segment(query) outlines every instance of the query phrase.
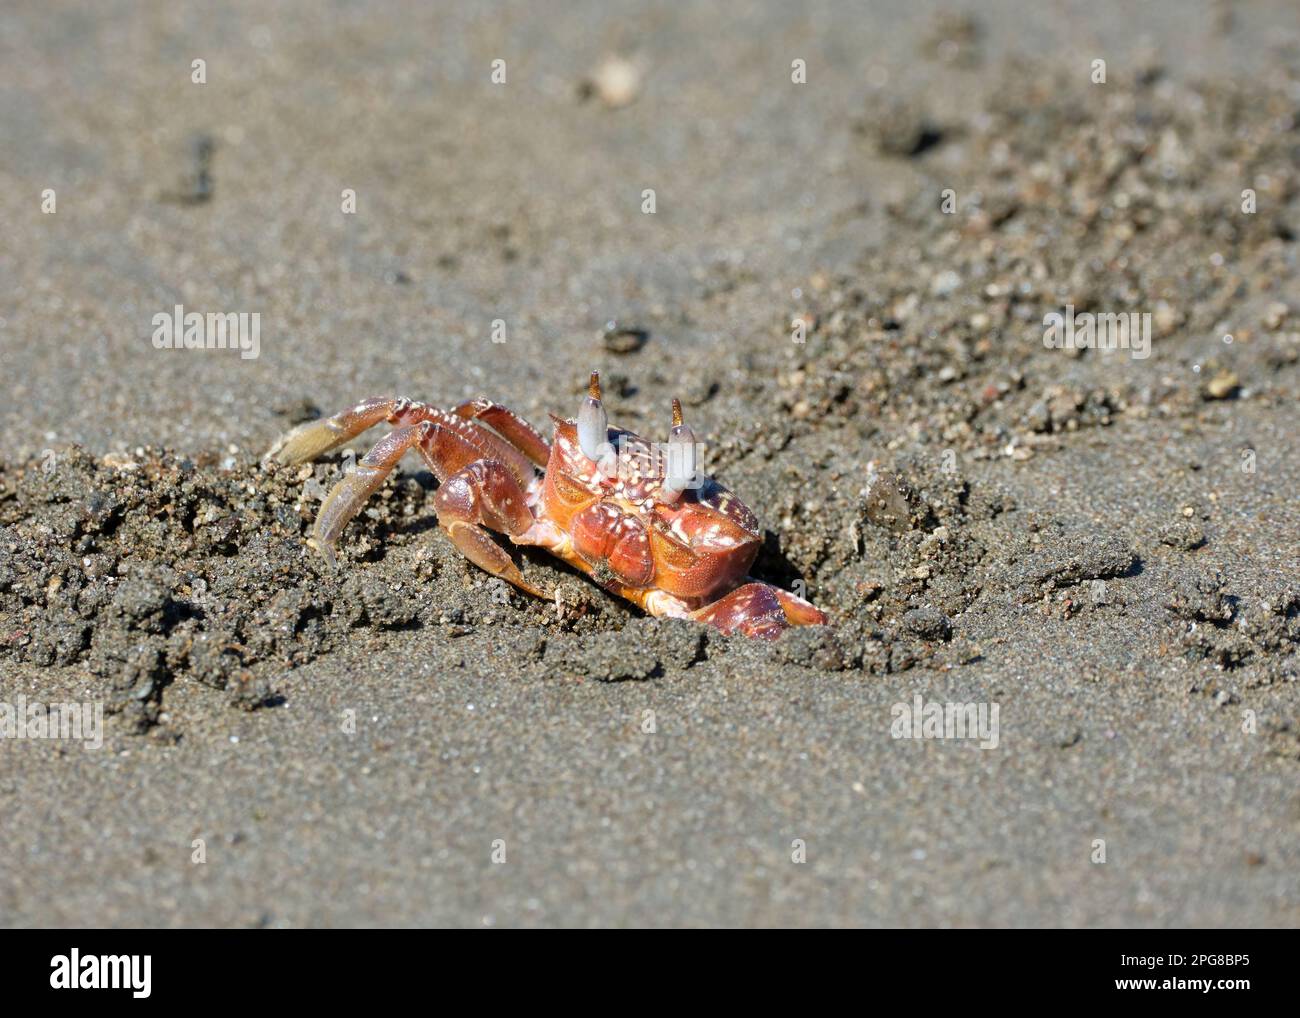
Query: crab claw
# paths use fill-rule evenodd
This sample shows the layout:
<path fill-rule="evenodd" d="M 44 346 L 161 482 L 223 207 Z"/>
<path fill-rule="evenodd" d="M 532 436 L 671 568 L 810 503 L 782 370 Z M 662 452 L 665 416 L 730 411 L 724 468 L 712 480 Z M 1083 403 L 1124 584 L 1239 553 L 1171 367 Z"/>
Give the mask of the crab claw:
<path fill-rule="evenodd" d="M 828 619 L 824 613 L 802 598 L 768 584 L 756 581 L 745 584 L 718 600 L 692 613 L 692 617 L 698 621 L 714 626 L 725 634 L 740 633 L 746 636 L 768 639 L 775 639 L 794 626 L 827 624 Z"/>
<path fill-rule="evenodd" d="M 598 371 L 592 371 L 590 378 L 588 394 L 581 405 L 577 419 L 577 430 L 580 449 L 589 460 L 596 464 L 605 476 L 612 476 L 617 467 L 617 455 L 608 440 L 608 416 L 603 406 Z"/>

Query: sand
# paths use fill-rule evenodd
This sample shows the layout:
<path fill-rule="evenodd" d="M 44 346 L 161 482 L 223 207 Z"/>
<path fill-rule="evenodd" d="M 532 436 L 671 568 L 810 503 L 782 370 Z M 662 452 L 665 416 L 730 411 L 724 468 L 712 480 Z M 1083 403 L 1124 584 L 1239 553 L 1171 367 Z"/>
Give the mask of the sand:
<path fill-rule="evenodd" d="M 0 923 L 9 926 L 855 926 L 1295 926 L 1300 919 L 1300 461 L 1295 433 L 1300 354 L 1296 137 L 1300 17 L 1285 3 L 947 7 L 901 4 L 636 5 L 299 5 L 10 7 L 0 28 L 0 351 L 0 704 L 88 702 L 104 709 L 102 743 L 0 737 Z M 336 453 L 305 470 L 258 462 L 279 433 L 378 393 L 448 404 L 486 394 L 541 424 L 576 413 L 591 368 L 603 371 L 612 422 L 662 440 L 677 395 L 716 475 L 750 504 L 766 533 L 754 575 L 805 592 L 833 621 L 768 644 L 649 618 L 537 553 L 519 562 L 561 605 L 530 600 L 464 562 L 436 527 L 431 475 L 411 456 L 344 536 L 337 575 L 304 546 L 316 506 L 350 461 Z M 155 315 L 186 311 L 260 314 L 258 351 L 157 349 Z M 1148 348 L 1048 349 L 1044 315 L 1150 314 Z M 996 708 L 997 738 L 898 738 L 918 702 Z"/>

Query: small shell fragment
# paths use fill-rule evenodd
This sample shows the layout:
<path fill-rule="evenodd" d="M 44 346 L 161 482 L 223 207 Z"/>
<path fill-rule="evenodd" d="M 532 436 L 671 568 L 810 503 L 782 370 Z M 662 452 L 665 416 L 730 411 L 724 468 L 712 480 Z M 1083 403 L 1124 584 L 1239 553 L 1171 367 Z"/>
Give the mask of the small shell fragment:
<path fill-rule="evenodd" d="M 618 56 L 608 56 L 582 85 L 581 93 L 584 97 L 593 95 L 597 97 L 610 109 L 622 108 L 632 103 L 640 91 L 642 76 L 641 68 L 634 61 Z"/>

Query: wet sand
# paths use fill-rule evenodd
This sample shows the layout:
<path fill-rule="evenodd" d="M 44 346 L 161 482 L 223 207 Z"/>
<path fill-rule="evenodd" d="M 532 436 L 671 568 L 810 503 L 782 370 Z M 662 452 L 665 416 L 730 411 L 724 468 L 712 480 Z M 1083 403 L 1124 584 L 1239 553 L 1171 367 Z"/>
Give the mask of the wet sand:
<path fill-rule="evenodd" d="M 235 4 L 218 16 L 168 4 L 61 11 L 21 4 L 0 19 L 0 347 L 4 356 L 0 482 L 0 700 L 103 704 L 103 746 L 0 737 L 0 922 L 10 926 L 687 925 L 1294 926 L 1300 918 L 1300 459 L 1295 435 L 1300 331 L 1296 238 L 1300 18 L 1288 4 L 980 5 L 978 13 L 901 2 L 881 5 L 578 5 L 366 6 L 339 12 Z M 766 532 L 755 575 L 808 593 L 833 623 L 765 644 L 647 618 L 540 554 L 524 553 L 521 568 L 562 603 L 531 601 L 466 563 L 435 527 L 432 476 L 411 456 L 343 537 L 338 575 L 303 546 L 320 497 L 348 464 L 338 453 L 305 470 L 258 463 L 271 440 L 294 424 L 385 392 L 447 405 L 484 393 L 541 424 L 576 412 L 591 368 L 603 371 L 613 423 L 662 440 L 678 395 L 718 477 L 750 504 Z M 186 310 L 261 314 L 259 353 L 155 349 L 154 315 Z M 1081 314 L 1150 314 L 1149 350 L 1047 349 L 1043 316 L 1069 307 Z M 998 705 L 998 741 L 896 738 L 897 705 Z M 637 71 L 612 82 L 598 70 L 613 55 Z M 631 350 L 607 333 L 643 331 Z"/>

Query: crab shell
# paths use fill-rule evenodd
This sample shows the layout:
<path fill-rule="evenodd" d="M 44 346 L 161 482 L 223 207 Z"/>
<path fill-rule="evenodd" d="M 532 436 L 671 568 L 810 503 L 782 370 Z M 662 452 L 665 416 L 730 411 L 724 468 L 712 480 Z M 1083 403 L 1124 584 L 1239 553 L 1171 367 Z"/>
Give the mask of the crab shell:
<path fill-rule="evenodd" d="M 734 493 L 707 476 L 694 488 L 688 487 L 675 501 L 663 501 L 664 459 L 662 449 L 631 432 L 615 428 L 608 429 L 609 442 L 618 451 L 618 470 L 608 477 L 579 447 L 576 422 L 552 416 L 556 430 L 542 488 L 540 514 L 570 537 L 574 553 L 591 566 L 597 579 L 611 579 L 631 588 L 660 590 L 695 605 L 733 586 L 745 577 L 763 540 L 754 514 Z"/>

